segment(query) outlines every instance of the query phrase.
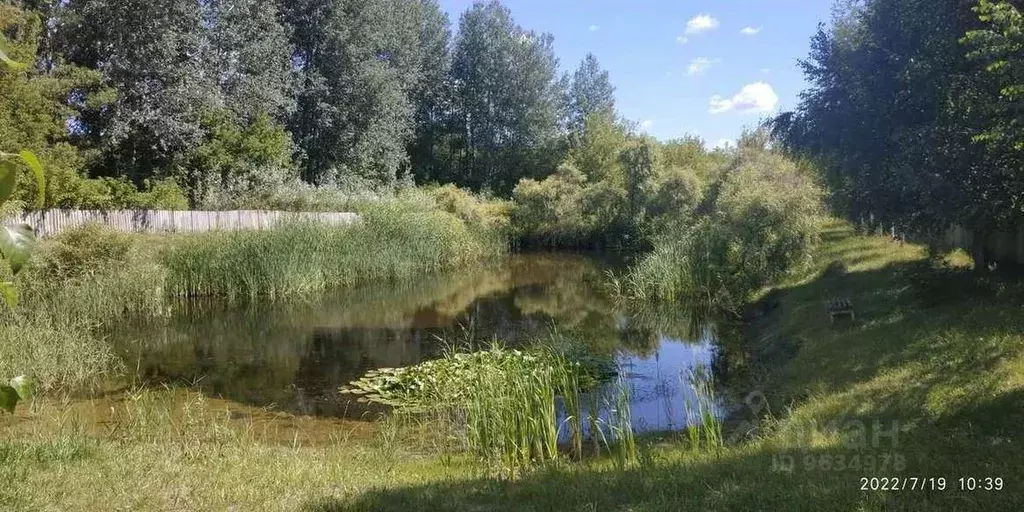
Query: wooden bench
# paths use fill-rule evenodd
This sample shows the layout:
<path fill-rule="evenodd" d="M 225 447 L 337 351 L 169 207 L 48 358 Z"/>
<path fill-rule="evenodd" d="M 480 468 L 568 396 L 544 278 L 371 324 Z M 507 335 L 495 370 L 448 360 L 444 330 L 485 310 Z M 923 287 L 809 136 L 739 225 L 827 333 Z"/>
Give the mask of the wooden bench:
<path fill-rule="evenodd" d="M 839 299 L 834 299 L 828 302 L 827 306 L 827 310 L 829 314 L 831 323 L 834 323 L 837 316 L 849 315 L 851 321 L 855 321 L 855 311 L 851 301 L 845 298 L 841 298 Z"/>

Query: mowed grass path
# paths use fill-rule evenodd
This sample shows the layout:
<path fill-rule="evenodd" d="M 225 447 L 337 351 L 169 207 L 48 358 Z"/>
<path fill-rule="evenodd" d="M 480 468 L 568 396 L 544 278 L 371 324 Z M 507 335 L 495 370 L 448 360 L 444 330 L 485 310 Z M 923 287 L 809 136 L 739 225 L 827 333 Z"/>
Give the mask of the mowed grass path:
<path fill-rule="evenodd" d="M 433 454 L 429 447 L 401 438 L 406 432 L 384 425 L 369 433 L 365 427 L 283 418 L 270 429 L 223 412 L 228 405 L 211 407 L 200 398 L 166 399 L 157 392 L 144 392 L 119 400 L 100 430 L 80 428 L 78 417 L 51 403 L 0 421 L 0 476 L 11 485 L 0 490 L 0 509 L 49 510 L 634 510 L 1021 510 L 1024 487 L 1024 287 L 1011 277 L 979 279 L 963 272 L 928 273 L 920 246 L 900 246 L 880 237 L 856 236 L 845 224 L 831 223 L 824 231 L 825 248 L 816 272 L 779 289 L 779 306 L 754 325 L 757 334 L 744 342 L 751 355 L 737 385 L 767 396 L 773 418 L 760 422 L 752 440 L 714 452 L 692 452 L 681 437 L 650 438 L 641 448 L 642 463 L 634 469 L 616 469 L 608 459 L 553 466 L 512 481 L 480 476 L 465 459 Z M 947 490 L 861 491 L 861 477 L 945 477 Z M 857 322 L 830 325 L 823 301 L 836 296 L 849 297 L 857 307 Z M 959 491 L 959 477 L 1002 477 L 1002 491 Z M 834 261 L 842 262 L 847 272 L 825 270 Z M 901 471 L 887 457 L 902 457 Z"/>

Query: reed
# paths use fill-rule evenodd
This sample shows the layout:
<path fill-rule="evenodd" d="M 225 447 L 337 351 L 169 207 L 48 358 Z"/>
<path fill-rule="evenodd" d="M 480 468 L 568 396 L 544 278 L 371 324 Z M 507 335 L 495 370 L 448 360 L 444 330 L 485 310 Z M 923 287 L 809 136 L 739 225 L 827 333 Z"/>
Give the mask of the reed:
<path fill-rule="evenodd" d="M 486 232 L 472 229 L 452 214 L 402 203 L 387 203 L 368 208 L 357 225 L 348 227 L 331 226 L 309 222 L 288 223 L 274 230 L 209 234 L 189 237 L 166 252 L 161 262 L 168 270 L 168 291 L 171 295 L 190 296 L 219 296 L 234 300 L 261 297 L 280 298 L 338 286 L 346 286 L 362 282 L 391 280 L 447 269 L 503 253 L 503 246 L 500 240 Z"/>
<path fill-rule="evenodd" d="M 705 368 L 698 366 L 689 370 L 683 378 L 689 386 L 695 398 L 693 404 L 687 399 L 684 403 L 687 419 L 686 436 L 691 448 L 695 450 L 705 449 L 714 450 L 721 449 L 724 445 L 721 420 L 716 412 L 716 398 L 713 380 Z"/>
<path fill-rule="evenodd" d="M 588 434 L 606 447 L 623 450 L 622 461 L 635 461 L 636 447 L 625 398 L 613 415 L 612 429 L 602 429 L 597 408 L 583 406 L 602 383 L 606 382 L 615 374 L 610 362 L 576 357 L 549 346 L 541 346 L 525 351 L 507 349 L 495 343 L 489 349 L 472 353 L 448 352 L 440 359 L 405 368 L 375 370 L 343 389 L 342 393 L 361 395 L 362 399 L 393 406 L 399 411 L 411 411 L 450 419 L 450 431 L 459 433 L 469 451 L 485 466 L 513 475 L 537 464 L 560 459 L 560 446 L 567 446 L 576 458 L 582 457 L 584 436 Z M 592 429 L 584 432 L 584 414 L 594 419 Z M 605 437 L 605 430 L 615 431 L 613 435 Z"/>

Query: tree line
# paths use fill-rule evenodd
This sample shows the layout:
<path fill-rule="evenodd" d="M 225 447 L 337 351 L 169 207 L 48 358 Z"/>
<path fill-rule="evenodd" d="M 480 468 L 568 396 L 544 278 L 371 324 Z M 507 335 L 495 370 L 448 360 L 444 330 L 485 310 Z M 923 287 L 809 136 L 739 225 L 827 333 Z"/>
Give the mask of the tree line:
<path fill-rule="evenodd" d="M 1024 2 L 1019 0 L 859 0 L 840 3 L 831 26 L 821 26 L 812 40 L 810 54 L 800 64 L 811 86 L 802 93 L 796 110 L 781 114 L 771 122 L 776 140 L 793 153 L 815 162 L 828 186 L 832 207 L 840 214 L 877 226 L 884 225 L 924 233 L 935 233 L 956 223 L 981 235 L 974 238 L 983 245 L 985 234 L 1019 225 L 1024 214 Z"/>
<path fill-rule="evenodd" d="M 128 201 L 139 188 L 152 200 L 207 205 L 260 194 L 298 181 L 317 186 L 386 190 L 408 183 L 448 183 L 507 196 L 521 179 L 549 176 L 581 137 L 586 118 L 596 114 L 614 116 L 614 88 L 595 58 L 589 54 L 574 73 L 560 75 L 551 35 L 523 29 L 499 1 L 478 2 L 461 15 L 456 29 L 435 0 L 26 0 L 0 3 L 0 48 L 12 59 L 33 64 L 24 70 L 0 72 L 0 149 L 29 148 L 39 154 L 49 175 L 46 205 L 67 207 Z"/>

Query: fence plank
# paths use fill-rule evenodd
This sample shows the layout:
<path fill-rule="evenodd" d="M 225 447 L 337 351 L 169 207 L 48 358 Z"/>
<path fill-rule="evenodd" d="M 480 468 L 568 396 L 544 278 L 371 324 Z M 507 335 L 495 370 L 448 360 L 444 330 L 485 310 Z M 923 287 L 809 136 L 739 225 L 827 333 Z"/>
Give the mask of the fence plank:
<path fill-rule="evenodd" d="M 124 232 L 166 233 L 171 232 L 204 232 L 214 230 L 258 230 L 272 228 L 284 221 L 301 220 L 315 221 L 332 225 L 349 225 L 359 221 L 359 216 L 354 213 L 344 212 L 322 213 L 317 212 L 303 213 L 259 210 L 215 211 L 122 210 L 118 211 L 77 210 L 46 210 L 25 213 L 17 217 L 14 221 L 31 225 L 39 237 L 48 237 L 93 222 L 99 223 Z"/>

